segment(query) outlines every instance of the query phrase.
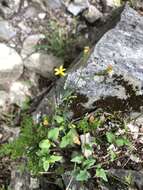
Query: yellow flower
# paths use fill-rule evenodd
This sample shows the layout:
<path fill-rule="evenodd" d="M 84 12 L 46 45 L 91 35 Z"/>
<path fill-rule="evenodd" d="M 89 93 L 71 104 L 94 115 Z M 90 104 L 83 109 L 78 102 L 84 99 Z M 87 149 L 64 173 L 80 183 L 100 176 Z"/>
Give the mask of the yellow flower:
<path fill-rule="evenodd" d="M 46 126 L 50 125 L 49 124 L 48 119 L 46 117 L 43 121 L 43 125 Z"/>
<path fill-rule="evenodd" d="M 84 51 L 83 51 L 85 55 L 89 53 L 90 49 L 89 46 L 85 46 L 84 49 Z"/>
<path fill-rule="evenodd" d="M 62 67 L 64 66 L 62 64 L 59 68 L 55 68 L 54 72 L 55 70 L 55 75 L 64 76 L 66 75 L 65 72 L 66 69 Z"/>
<path fill-rule="evenodd" d="M 76 136 L 73 138 L 73 142 L 78 145 L 82 144 L 81 143 L 78 136 Z"/>

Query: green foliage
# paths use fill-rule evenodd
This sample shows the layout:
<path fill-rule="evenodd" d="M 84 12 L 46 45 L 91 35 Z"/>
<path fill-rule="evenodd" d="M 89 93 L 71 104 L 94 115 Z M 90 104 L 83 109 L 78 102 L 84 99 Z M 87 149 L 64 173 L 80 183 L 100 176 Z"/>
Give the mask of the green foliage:
<path fill-rule="evenodd" d="M 126 176 L 125 177 L 125 182 L 129 185 L 133 185 L 133 177 L 131 173 L 130 173 Z"/>
<path fill-rule="evenodd" d="M 109 151 L 110 157 L 110 161 L 113 162 L 116 158 L 117 157 L 115 152 L 112 150 Z"/>
<path fill-rule="evenodd" d="M 72 162 L 76 162 L 74 163 L 81 164 L 82 163 L 84 159 L 83 155 L 78 155 L 74 157 L 71 161 Z"/>
<path fill-rule="evenodd" d="M 95 159 L 91 157 L 86 159 L 83 155 L 77 155 L 71 159 L 71 162 L 73 162 L 77 165 L 79 166 L 75 169 L 74 175 L 76 180 L 79 181 L 87 181 L 91 176 L 88 170 L 90 170 L 95 163 L 96 161 Z"/>
<path fill-rule="evenodd" d="M 70 172 L 76 180 L 82 183 L 93 177 L 98 178 L 107 182 L 107 170 L 106 172 L 107 165 L 104 166 L 101 156 L 98 157 L 98 152 L 100 152 L 102 145 L 104 148 L 104 155 L 102 154 L 106 159 L 106 163 L 111 163 L 118 159 L 118 154 L 112 148 L 116 148 L 129 147 L 131 144 L 126 134 L 123 135 L 117 134 L 117 129 L 108 128 L 104 128 L 104 126 L 108 120 L 113 121 L 116 119 L 115 116 L 107 114 L 106 118 L 101 117 L 103 113 L 97 112 L 91 115 L 87 114 L 83 115 L 78 121 L 70 120 L 67 113 L 70 104 L 76 96 L 74 96 L 72 91 L 72 93 L 67 93 L 63 99 L 63 104 L 57 107 L 53 116 L 44 115 L 41 120 L 38 124 L 34 123 L 32 117 L 25 115 L 22 120 L 21 127 L 21 132 L 18 138 L 12 142 L 3 145 L 0 151 L 0 156 L 9 155 L 14 159 L 27 158 L 27 164 L 28 168 L 33 174 L 38 175 L 44 172 L 55 172 L 56 175 L 62 175 L 67 169 L 66 163 L 68 163 L 68 168 L 75 168 Z M 114 146 L 110 149 L 109 146 Z M 125 126 L 121 124 L 121 127 Z M 93 173 L 96 174 L 94 177 Z"/>
<path fill-rule="evenodd" d="M 106 175 L 106 171 L 102 168 L 100 168 L 100 167 L 96 169 L 96 177 L 98 177 L 102 179 L 107 182 L 108 180 Z"/>
<path fill-rule="evenodd" d="M 69 35 L 69 33 L 66 27 L 66 25 L 64 26 L 60 26 L 60 23 L 56 21 L 50 21 L 48 24 L 49 31 L 45 36 L 45 40 L 36 46 L 34 47 L 38 50 L 41 50 L 50 52 L 54 54 L 54 55 L 58 57 L 65 58 L 66 54 L 67 50 L 68 52 L 71 46 L 72 47 L 76 38 L 77 37 Z"/>
<path fill-rule="evenodd" d="M 107 132 L 106 134 L 107 140 L 109 143 L 113 143 L 115 140 L 115 135 L 111 132 Z"/>
<path fill-rule="evenodd" d="M 124 145 L 130 146 L 131 144 L 128 138 L 124 137 L 122 137 L 118 136 L 111 132 L 106 132 L 106 137 L 108 142 L 112 144 L 113 143 L 117 145 L 119 147 L 126 146 Z"/>
<path fill-rule="evenodd" d="M 77 133 L 75 129 L 70 129 L 68 133 L 63 137 L 62 137 L 60 145 L 61 148 L 64 148 L 69 145 L 73 145 L 74 141 L 74 137 L 78 134 Z"/>
<path fill-rule="evenodd" d="M 49 139 L 50 139 L 51 138 L 55 140 L 55 135 L 51 133 L 52 129 L 50 131 L 46 128 L 39 124 L 34 124 L 32 118 L 27 116 L 23 119 L 23 122 L 21 126 L 21 132 L 19 138 L 18 138 L 14 141 L 8 144 L 3 145 L 3 146 L 0 151 L 0 156 L 6 155 L 10 155 L 13 160 L 14 158 L 14 160 L 18 158 L 27 157 L 28 159 L 28 166 L 29 170 L 31 170 L 33 174 L 37 174 L 44 169 L 44 170 L 50 166 L 50 164 L 52 165 L 60 159 L 59 155 L 52 154 L 50 149 L 52 146 L 52 144 Z M 47 137 L 50 136 L 50 138 L 48 139 Z"/>
<path fill-rule="evenodd" d="M 23 101 L 22 110 L 24 111 L 28 110 L 30 107 L 30 98 L 28 97 L 27 96 L 24 102 Z"/>
<path fill-rule="evenodd" d="M 78 181 L 86 181 L 91 177 L 90 173 L 86 170 L 79 170 L 81 171 L 77 174 L 76 179 Z"/>
<path fill-rule="evenodd" d="M 49 130 L 48 134 L 48 138 L 51 140 L 56 141 L 58 138 L 60 130 L 59 128 L 53 128 Z"/>
<path fill-rule="evenodd" d="M 88 132 L 90 130 L 89 125 L 87 118 L 83 118 L 78 124 L 77 128 L 83 132 L 84 133 Z"/>

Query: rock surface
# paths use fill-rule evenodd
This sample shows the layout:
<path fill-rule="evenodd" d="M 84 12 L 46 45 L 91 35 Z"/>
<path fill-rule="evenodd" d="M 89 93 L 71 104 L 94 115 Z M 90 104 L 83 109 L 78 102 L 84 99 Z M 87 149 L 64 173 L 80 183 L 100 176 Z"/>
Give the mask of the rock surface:
<path fill-rule="evenodd" d="M 9 187 L 11 188 L 9 189 L 20 190 L 30 190 L 30 174 L 26 171 L 25 170 L 22 174 L 16 167 L 17 166 L 13 167 L 13 169 L 11 175 L 11 182 Z"/>
<path fill-rule="evenodd" d="M 90 23 L 93 23 L 99 19 L 103 16 L 102 14 L 95 6 L 91 5 L 90 5 L 88 9 L 84 14 L 85 19 Z"/>
<path fill-rule="evenodd" d="M 8 100 L 9 96 L 7 92 L 3 90 L 3 92 L 1 89 L 0 94 L 0 112 L 4 109 L 5 111 L 6 107 L 6 104 Z"/>
<path fill-rule="evenodd" d="M 62 0 L 33 0 L 33 2 L 35 2 L 39 3 L 44 10 L 49 9 L 47 8 L 54 9 L 61 8 L 62 6 Z"/>
<path fill-rule="evenodd" d="M 98 106 L 104 107 L 105 106 L 110 106 L 116 102 L 116 109 L 122 109 L 122 106 L 127 108 L 129 106 L 136 110 L 143 105 L 143 54 L 143 35 L 142 31 L 143 23 L 143 17 L 130 7 L 126 6 L 126 7 L 121 15 L 121 19 L 115 28 L 106 33 L 96 45 L 88 60 L 87 65 L 81 66 L 73 71 L 69 73 L 65 83 L 65 88 L 73 89 L 77 91 L 77 93 L 84 95 L 88 98 L 88 102 L 84 106 L 88 108 L 92 108 Z M 108 75 L 108 68 L 111 67 L 112 72 L 112 76 Z"/>
<path fill-rule="evenodd" d="M 127 5 L 121 15 L 121 18 L 116 27 L 107 32 L 96 45 L 92 52 L 86 64 L 81 61 L 71 70 L 63 83 L 61 79 L 58 83 L 55 92 L 54 88 L 41 103 L 37 109 L 38 112 L 42 110 L 48 111 L 48 101 L 50 102 L 53 96 L 59 97 L 59 103 L 61 100 L 62 94 L 67 90 L 73 91 L 79 96 L 72 107 L 75 116 L 77 117 L 81 115 L 85 111 L 94 109 L 101 108 L 105 109 L 109 111 L 128 111 L 131 109 L 135 111 L 140 111 L 140 107 L 143 106 L 143 61 L 143 53 L 142 55 L 143 47 L 143 35 L 142 31 L 143 23 L 143 17 L 134 10 Z M 109 74 L 108 69 L 110 72 Z"/>
<path fill-rule="evenodd" d="M 36 35 L 31 35 L 26 38 L 23 43 L 23 47 L 21 52 L 21 56 L 24 58 L 28 57 L 29 56 L 36 51 L 35 47 L 40 40 L 44 38 L 44 35 L 42 34 L 34 34 Z"/>
<path fill-rule="evenodd" d="M 15 14 L 16 13 L 17 13 L 20 6 L 20 0 L 13 0 L 7 1 L 9 0 L 2 0 L 4 1 L 1 0 L 0 5 L 0 9 L 3 14 L 5 18 L 9 18 Z"/>
<path fill-rule="evenodd" d="M 13 49 L 9 47 L 2 43 L 0 45 L 0 76 L 0 86 L 1 84 L 4 88 L 6 83 L 9 84 L 16 80 L 20 77 L 23 72 L 23 63 L 21 58 L 17 52 Z"/>
<path fill-rule="evenodd" d="M 32 96 L 32 95 L 30 91 L 30 89 L 31 85 L 28 82 L 24 81 L 16 81 L 18 82 L 13 82 L 11 86 L 10 85 L 9 95 L 9 99 L 11 104 L 15 104 L 21 107 L 22 109 L 23 103 L 27 100 L 25 99 Z"/>
<path fill-rule="evenodd" d="M 74 0 L 74 1 L 70 3 L 67 7 L 67 10 L 75 16 L 76 16 L 80 13 L 84 11 L 84 10 L 88 8 L 89 4 L 88 0 L 84 0 L 82 1 L 78 0 Z"/>
<path fill-rule="evenodd" d="M 0 40 L 4 40 L 8 41 L 9 40 L 16 35 L 16 32 L 12 25 L 7 21 L 3 20 L 0 20 Z"/>
<path fill-rule="evenodd" d="M 135 171 L 131 170 L 117 169 L 111 169 L 110 171 L 109 169 L 109 174 L 110 174 L 120 179 L 120 180 L 124 180 L 126 177 L 130 175 L 131 177 L 131 184 L 135 185 L 136 186 L 138 190 L 142 190 L 143 188 L 143 179 L 142 181 L 143 177 L 143 172 Z"/>
<path fill-rule="evenodd" d="M 45 54 L 37 53 L 33 53 L 32 55 L 27 58 L 24 62 L 25 67 L 30 70 L 30 71 L 38 74 L 46 78 L 50 78 L 54 73 L 53 71 L 55 67 L 60 67 L 58 66 L 63 65 L 63 61 L 59 58 L 56 57 L 51 54 Z"/>

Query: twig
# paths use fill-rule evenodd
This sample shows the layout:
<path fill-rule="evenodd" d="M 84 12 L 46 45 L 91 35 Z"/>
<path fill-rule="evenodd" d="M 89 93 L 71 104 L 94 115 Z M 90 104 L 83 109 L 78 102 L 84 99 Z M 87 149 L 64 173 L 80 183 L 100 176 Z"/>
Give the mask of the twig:
<path fill-rule="evenodd" d="M 67 184 L 66 190 L 69 190 L 71 184 L 73 180 L 73 176 L 71 176 L 71 178 L 68 185 Z"/>
<path fill-rule="evenodd" d="M 44 174 L 54 174 L 56 172 L 39 172 L 39 174 L 43 175 Z"/>
<path fill-rule="evenodd" d="M 73 176 L 71 176 L 71 178 L 68 185 L 67 184 L 66 190 L 70 190 L 69 189 L 73 180 Z M 74 165 L 74 170 L 72 171 L 74 171 L 76 167 L 76 162 Z"/>

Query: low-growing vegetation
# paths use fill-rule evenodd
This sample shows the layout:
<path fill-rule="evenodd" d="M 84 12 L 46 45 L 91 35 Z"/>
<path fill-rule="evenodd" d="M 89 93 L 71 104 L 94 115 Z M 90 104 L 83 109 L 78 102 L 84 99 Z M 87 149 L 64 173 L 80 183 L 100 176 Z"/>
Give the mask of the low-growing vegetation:
<path fill-rule="evenodd" d="M 60 177 L 70 170 L 71 180 L 75 180 L 82 183 L 94 178 L 98 181 L 99 179 L 108 182 L 108 168 L 115 165 L 117 168 L 117 163 L 134 151 L 134 146 L 131 142 L 131 136 L 129 135 L 125 120 L 121 117 L 120 113 L 114 113 L 112 114 L 104 112 L 100 110 L 82 115 L 80 119 L 69 120 L 67 113 L 67 105 L 64 111 L 64 105 L 71 104 L 76 97 L 71 95 L 65 99 L 62 105 L 57 107 L 54 115 L 50 116 L 46 115 L 40 117 L 38 121 L 34 121 L 31 116 L 24 114 L 22 119 L 20 136 L 14 141 L 4 145 L 0 152 L 2 157 L 4 155 L 9 155 L 11 158 L 20 162 L 23 158 L 27 160 L 27 166 L 32 175 L 38 176 L 45 173 L 50 174 L 56 173 L 55 174 Z M 127 177 L 125 181 L 128 182 L 129 178 Z"/>
<path fill-rule="evenodd" d="M 136 154 L 135 143 L 133 145 L 132 137 L 127 126 L 127 121 L 120 112 L 108 113 L 100 109 L 95 111 L 86 113 L 80 116 L 80 118 L 70 118 L 68 114 L 70 107 L 77 97 L 71 90 L 69 94 L 66 90 L 63 96 L 62 104 L 56 106 L 55 112 L 51 115 L 40 115 L 36 120 L 31 116 L 27 114 L 26 110 L 29 109 L 29 100 L 24 105 L 23 113 L 21 121 L 21 131 L 19 137 L 10 143 L 4 144 L 0 151 L 0 156 L 10 156 L 11 159 L 17 161 L 22 164 L 21 160 L 26 159 L 26 167 L 28 168 L 32 175 L 37 176 L 45 174 L 49 175 L 54 173 L 57 179 L 57 177 L 61 178 L 62 176 L 70 173 L 70 178 L 68 186 L 65 188 L 68 190 L 73 180 L 75 180 L 82 184 L 94 179 L 94 183 L 98 186 L 98 181 L 103 181 L 107 182 L 109 176 L 108 169 L 115 166 L 116 169 L 119 166 L 124 168 L 129 163 L 124 162 L 124 158 L 129 157 L 132 153 L 137 156 Z M 90 52 L 89 47 L 85 47 L 82 58 L 83 64 L 87 59 Z M 65 76 L 65 70 L 62 65 L 61 67 L 55 69 L 55 74 L 61 76 Z M 110 66 L 101 74 L 110 74 L 114 69 Z M 130 185 L 130 176 L 127 176 L 125 180 L 126 184 Z"/>

